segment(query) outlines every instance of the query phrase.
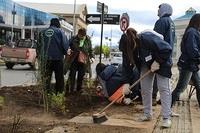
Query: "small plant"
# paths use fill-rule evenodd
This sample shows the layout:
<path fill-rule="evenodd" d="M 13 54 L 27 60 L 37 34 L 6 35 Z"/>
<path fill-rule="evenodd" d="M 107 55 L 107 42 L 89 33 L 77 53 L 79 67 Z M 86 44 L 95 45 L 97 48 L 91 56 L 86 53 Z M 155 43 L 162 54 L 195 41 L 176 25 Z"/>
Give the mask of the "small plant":
<path fill-rule="evenodd" d="M 13 119 L 12 127 L 10 132 L 13 133 L 17 133 L 18 131 L 18 129 L 20 129 L 21 124 L 23 120 L 21 117 L 21 115 L 17 114 L 16 114 Z"/>
<path fill-rule="evenodd" d="M 4 97 L 0 96 L 0 109 L 3 107 L 4 103 Z"/>
<path fill-rule="evenodd" d="M 51 107 L 54 108 L 58 109 L 63 113 L 65 113 L 65 100 L 64 93 L 58 93 L 57 96 L 54 92 L 50 97 L 50 99 L 49 99 L 51 102 Z"/>

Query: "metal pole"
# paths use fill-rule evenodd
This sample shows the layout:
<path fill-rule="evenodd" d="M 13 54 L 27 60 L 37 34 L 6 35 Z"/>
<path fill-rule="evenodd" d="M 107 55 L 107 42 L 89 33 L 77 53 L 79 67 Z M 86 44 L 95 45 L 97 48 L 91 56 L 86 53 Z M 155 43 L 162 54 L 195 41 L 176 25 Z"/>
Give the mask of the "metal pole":
<path fill-rule="evenodd" d="M 102 8 L 101 21 L 101 34 L 100 47 L 100 52 L 99 63 L 101 63 L 102 57 L 101 58 L 102 54 L 102 44 L 103 34 L 103 30 L 104 16 L 104 3 L 102 3 Z"/>
<path fill-rule="evenodd" d="M 77 34 L 75 33 L 76 31 L 76 23 L 75 20 L 76 22 L 75 18 L 76 14 L 75 15 L 76 11 L 76 0 L 74 0 L 74 6 L 73 19 L 73 35 Z"/>
<path fill-rule="evenodd" d="M 11 32 L 11 42 L 13 42 L 14 33 L 13 32 L 15 20 L 16 11 L 15 10 L 15 5 L 14 3 L 12 12 L 13 18 L 13 20 Z"/>

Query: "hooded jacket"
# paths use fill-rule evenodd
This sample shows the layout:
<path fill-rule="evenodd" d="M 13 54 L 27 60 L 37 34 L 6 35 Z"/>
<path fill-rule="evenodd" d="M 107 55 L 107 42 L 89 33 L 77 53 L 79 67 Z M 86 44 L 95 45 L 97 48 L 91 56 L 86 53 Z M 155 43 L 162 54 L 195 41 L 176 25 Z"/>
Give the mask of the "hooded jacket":
<path fill-rule="evenodd" d="M 171 6 L 169 4 L 165 3 L 164 3 L 159 6 L 158 14 L 159 18 L 156 22 L 154 27 L 154 31 L 155 31 L 163 35 L 165 41 L 166 41 L 171 45 L 172 49 L 173 49 L 175 37 L 175 26 L 171 18 L 169 17 L 171 16 L 173 11 Z"/>
<path fill-rule="evenodd" d="M 100 80 L 103 80 L 105 84 L 104 93 L 106 91 L 105 95 L 106 93 L 108 96 L 109 97 L 113 95 L 123 84 L 127 83 L 125 78 L 123 77 L 122 76 L 122 66 L 119 66 L 117 69 L 115 66 L 111 65 L 107 65 L 102 72 L 97 75 L 102 79 Z M 130 77 L 130 84 L 134 83 L 135 81 L 139 79 L 139 73 L 137 69 L 132 69 L 131 73 L 129 73 Z M 132 95 L 137 95 L 139 90 L 139 84 L 137 84 L 134 88 L 132 92 Z"/>
<path fill-rule="evenodd" d="M 37 46 L 37 55 L 40 56 L 46 56 L 47 60 L 63 60 L 64 56 L 67 52 L 67 50 L 69 46 L 67 38 L 62 30 L 53 26 L 50 26 L 50 27 L 40 32 L 39 41 L 38 45 Z"/>
<path fill-rule="evenodd" d="M 181 43 L 181 55 L 178 62 L 178 66 L 182 68 L 183 69 L 188 70 L 194 72 L 199 70 L 198 66 L 200 63 L 200 35 L 199 31 L 194 28 L 188 28 Z"/>
<path fill-rule="evenodd" d="M 160 65 L 160 69 L 157 71 L 155 72 L 163 76 L 170 78 L 172 74 L 171 72 L 172 60 L 171 58 L 172 48 L 170 45 L 170 44 L 163 40 L 158 36 L 152 32 L 148 31 L 144 32 L 143 32 L 140 34 L 139 35 L 140 44 L 138 50 L 139 54 L 138 52 L 139 59 L 141 64 L 144 65 L 148 66 L 150 69 L 150 67 L 154 60 L 158 62 Z"/>

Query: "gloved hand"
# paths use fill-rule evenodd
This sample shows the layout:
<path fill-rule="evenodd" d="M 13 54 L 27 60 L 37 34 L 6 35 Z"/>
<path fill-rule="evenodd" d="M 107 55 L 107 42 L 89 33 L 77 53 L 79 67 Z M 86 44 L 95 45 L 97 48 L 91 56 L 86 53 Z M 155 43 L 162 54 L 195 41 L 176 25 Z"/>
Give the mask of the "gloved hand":
<path fill-rule="evenodd" d="M 70 49 L 67 50 L 67 55 L 71 55 L 72 50 Z"/>
<path fill-rule="evenodd" d="M 90 61 L 90 63 L 94 63 L 95 59 L 93 58 L 91 58 Z"/>
<path fill-rule="evenodd" d="M 123 95 L 127 95 L 132 91 L 129 89 L 130 85 L 128 84 L 124 84 L 123 87 L 122 93 Z"/>
<path fill-rule="evenodd" d="M 160 66 L 160 64 L 158 62 L 154 61 L 151 66 L 151 72 L 156 72 L 154 71 L 159 70 Z"/>
<path fill-rule="evenodd" d="M 123 103 L 124 101 L 124 104 L 128 105 L 133 101 L 129 98 L 124 98 Z"/>

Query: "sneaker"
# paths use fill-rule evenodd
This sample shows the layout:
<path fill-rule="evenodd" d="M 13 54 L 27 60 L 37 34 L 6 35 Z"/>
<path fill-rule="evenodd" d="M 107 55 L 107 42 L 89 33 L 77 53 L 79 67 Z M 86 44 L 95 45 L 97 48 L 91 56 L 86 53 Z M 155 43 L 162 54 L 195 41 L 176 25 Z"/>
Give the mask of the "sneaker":
<path fill-rule="evenodd" d="M 180 117 L 180 114 L 176 113 L 172 111 L 171 113 L 171 117 Z"/>
<path fill-rule="evenodd" d="M 162 126 L 162 127 L 166 128 L 170 128 L 172 123 L 171 124 L 171 120 L 169 119 L 163 119 Z"/>
<path fill-rule="evenodd" d="M 152 120 L 152 116 L 146 116 L 145 115 L 141 116 L 138 120 L 139 122 L 150 121 Z"/>

